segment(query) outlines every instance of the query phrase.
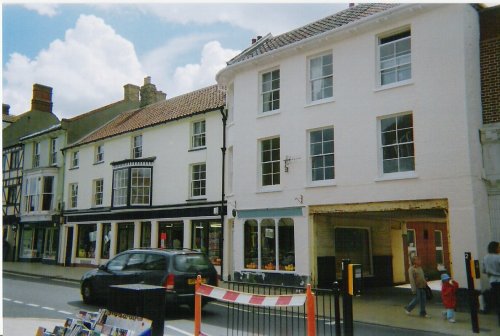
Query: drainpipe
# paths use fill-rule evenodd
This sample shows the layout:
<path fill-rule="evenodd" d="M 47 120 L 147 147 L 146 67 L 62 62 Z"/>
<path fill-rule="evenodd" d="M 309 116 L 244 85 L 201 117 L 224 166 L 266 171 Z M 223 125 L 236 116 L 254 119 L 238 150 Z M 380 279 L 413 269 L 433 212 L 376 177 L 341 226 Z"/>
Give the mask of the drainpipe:
<path fill-rule="evenodd" d="M 222 233 L 219 239 L 220 252 L 221 266 L 221 278 L 223 281 L 224 261 L 223 257 L 224 253 L 224 236 L 225 232 L 224 219 L 224 215 L 225 193 L 225 165 L 226 143 L 226 129 L 227 117 L 228 113 L 223 106 L 222 108 L 221 106 L 220 111 L 222 118 L 223 129 L 222 133 L 223 137 L 223 142 L 221 150 L 222 152 L 222 170 L 221 193 L 221 209 L 220 213 L 221 219 Z"/>

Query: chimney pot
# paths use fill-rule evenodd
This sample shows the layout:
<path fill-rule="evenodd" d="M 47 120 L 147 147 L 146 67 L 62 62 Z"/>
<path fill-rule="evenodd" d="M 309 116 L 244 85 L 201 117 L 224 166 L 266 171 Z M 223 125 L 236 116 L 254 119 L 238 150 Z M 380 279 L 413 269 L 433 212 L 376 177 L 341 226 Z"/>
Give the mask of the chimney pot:
<path fill-rule="evenodd" d="M 252 44 L 256 43 L 257 40 L 254 38 L 252 38 L 251 42 Z"/>
<path fill-rule="evenodd" d="M 152 77 L 148 76 L 144 78 L 144 85 L 149 84 L 151 84 L 151 78 Z"/>
<path fill-rule="evenodd" d="M 349 3 L 349 8 L 351 8 L 355 6 L 355 3 Z"/>
<path fill-rule="evenodd" d="M 31 110 L 36 110 L 44 112 L 52 113 L 52 105 L 53 107 L 52 98 L 52 88 L 44 85 L 38 84 L 33 84 L 33 92 L 32 105 Z"/>

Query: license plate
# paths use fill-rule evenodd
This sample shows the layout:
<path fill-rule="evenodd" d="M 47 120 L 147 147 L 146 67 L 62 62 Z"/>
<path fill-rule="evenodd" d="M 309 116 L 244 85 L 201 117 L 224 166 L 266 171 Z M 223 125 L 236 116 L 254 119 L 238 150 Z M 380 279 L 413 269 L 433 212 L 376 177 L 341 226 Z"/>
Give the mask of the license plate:
<path fill-rule="evenodd" d="M 194 285 L 196 283 L 196 279 L 188 279 L 188 285 Z M 202 284 L 204 284 L 208 281 L 204 278 L 202 278 L 201 281 Z"/>

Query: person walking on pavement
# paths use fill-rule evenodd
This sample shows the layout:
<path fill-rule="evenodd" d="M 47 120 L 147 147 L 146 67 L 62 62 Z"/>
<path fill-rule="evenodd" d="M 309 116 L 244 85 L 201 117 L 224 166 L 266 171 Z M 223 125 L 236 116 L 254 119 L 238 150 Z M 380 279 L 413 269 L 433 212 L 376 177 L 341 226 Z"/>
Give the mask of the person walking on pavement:
<path fill-rule="evenodd" d="M 452 279 L 448 274 L 445 273 L 441 275 L 442 286 L 441 291 L 441 296 L 443 304 L 446 310 L 442 312 L 443 318 L 448 320 L 451 323 L 455 323 L 456 293 L 459 286 L 457 282 Z"/>
<path fill-rule="evenodd" d="M 420 306 L 420 316 L 423 317 L 430 318 L 426 311 L 426 291 L 427 283 L 424 272 L 421 266 L 421 261 L 419 257 L 415 255 L 413 255 L 410 260 L 411 261 L 411 265 L 408 270 L 412 293 L 415 295 L 408 305 L 404 308 L 405 312 L 408 316 L 418 303 Z"/>
<path fill-rule="evenodd" d="M 492 293 L 493 295 L 493 300 L 496 305 L 498 317 L 498 323 L 500 327 L 500 249 L 499 242 L 493 241 L 488 244 L 488 254 L 484 257 L 483 262 L 483 272 L 488 275 Z"/>

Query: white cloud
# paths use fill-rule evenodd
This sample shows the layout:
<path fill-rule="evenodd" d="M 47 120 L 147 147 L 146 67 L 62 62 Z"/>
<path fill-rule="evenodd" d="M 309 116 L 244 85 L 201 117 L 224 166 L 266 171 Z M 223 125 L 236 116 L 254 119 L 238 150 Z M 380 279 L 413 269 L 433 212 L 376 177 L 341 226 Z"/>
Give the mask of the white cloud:
<path fill-rule="evenodd" d="M 220 3 L 216 4 L 157 4 L 141 5 L 141 10 L 160 17 L 167 21 L 182 24 L 211 24 L 219 22 L 228 23 L 235 26 L 250 30 L 257 34 L 262 35 L 269 33 L 277 35 L 296 28 L 332 14 L 348 7 L 348 5 L 339 3 L 319 4 L 303 4 L 277 3 L 271 4 L 267 3 L 253 4 Z M 307 10 L 304 10 L 304 6 L 307 6 Z"/>
<path fill-rule="evenodd" d="M 171 95 L 172 96 L 182 93 L 188 92 L 217 83 L 215 82 L 215 76 L 218 71 L 225 67 L 227 61 L 239 53 L 239 51 L 223 48 L 218 41 L 211 41 L 204 45 L 201 56 L 200 64 L 189 64 L 176 68 L 173 77 L 173 81 L 166 87 L 172 90 Z"/>
<path fill-rule="evenodd" d="M 53 90 L 54 113 L 59 117 L 70 117 L 110 103 L 123 98 L 123 85 L 128 83 L 141 84 L 144 76 L 141 65 L 138 60 L 132 43 L 120 36 L 100 18 L 90 15 L 81 15 L 77 21 L 75 27 L 66 31 L 64 40 L 54 40 L 47 49 L 41 51 L 34 59 L 18 54 L 12 54 L 4 68 L 3 102 L 11 105 L 12 114 L 18 114 L 29 110 L 32 93 L 32 85 L 36 83 L 51 86 Z"/>
<path fill-rule="evenodd" d="M 43 15 L 47 16 L 52 17 L 58 14 L 58 4 L 53 4 L 44 3 L 46 4 L 34 3 L 26 3 L 28 4 L 24 4 L 24 7 L 30 10 L 36 11 L 39 15 Z"/>

